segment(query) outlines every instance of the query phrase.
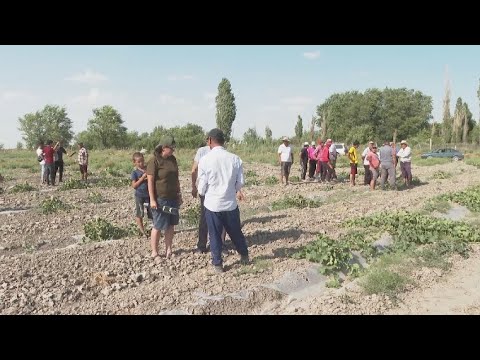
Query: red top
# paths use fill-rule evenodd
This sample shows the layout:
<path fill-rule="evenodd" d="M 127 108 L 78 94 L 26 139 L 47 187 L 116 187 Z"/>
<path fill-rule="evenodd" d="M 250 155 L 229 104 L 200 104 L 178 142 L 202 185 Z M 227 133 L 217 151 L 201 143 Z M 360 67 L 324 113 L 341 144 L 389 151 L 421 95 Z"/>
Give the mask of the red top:
<path fill-rule="evenodd" d="M 321 150 L 319 160 L 322 162 L 328 162 L 329 160 L 329 145 L 324 145 L 324 146 Z"/>
<path fill-rule="evenodd" d="M 43 149 L 44 154 L 45 164 L 50 164 L 54 163 L 54 151 L 52 147 L 47 145 Z"/>

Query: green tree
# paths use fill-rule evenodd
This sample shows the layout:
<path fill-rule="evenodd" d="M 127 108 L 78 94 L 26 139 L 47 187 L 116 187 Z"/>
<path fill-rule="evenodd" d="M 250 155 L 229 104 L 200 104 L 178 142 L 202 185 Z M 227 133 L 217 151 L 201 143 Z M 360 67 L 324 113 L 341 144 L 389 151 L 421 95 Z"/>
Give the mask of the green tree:
<path fill-rule="evenodd" d="M 94 117 L 88 121 L 88 126 L 87 130 L 95 140 L 96 147 L 105 148 L 120 148 L 126 146 L 127 134 L 127 128 L 123 126 L 124 122 L 119 112 L 110 105 L 106 105 L 100 108 L 93 109 Z"/>
<path fill-rule="evenodd" d="M 45 141 L 49 139 L 54 140 L 63 140 L 67 144 L 73 139 L 72 122 L 68 116 L 65 107 L 62 107 L 54 105 L 46 105 L 43 109 L 34 113 L 28 113 L 18 119 L 20 125 L 18 129 L 23 133 L 22 137 L 28 149 L 34 149 L 39 141 Z"/>
<path fill-rule="evenodd" d="M 167 132 L 174 136 L 176 143 L 179 148 L 195 149 L 201 146 L 204 146 L 206 141 L 206 134 L 204 130 L 201 126 L 195 124 L 189 123 L 184 126 L 179 126 L 169 129 Z"/>
<path fill-rule="evenodd" d="M 450 111 L 450 91 L 449 82 L 447 81 L 445 90 L 445 94 L 443 102 L 442 130 L 443 134 L 445 143 L 449 143 L 452 141 L 453 131 L 453 123 Z"/>
<path fill-rule="evenodd" d="M 272 141 L 272 131 L 268 125 L 265 128 L 265 139 L 267 143 L 271 143 Z"/>
<path fill-rule="evenodd" d="M 18 143 L 17 141 L 16 148 L 17 150 L 21 150 L 25 147 L 23 147 L 23 143 L 19 141 Z"/>
<path fill-rule="evenodd" d="M 259 137 L 255 128 L 250 128 L 244 133 L 243 138 L 244 143 L 249 144 L 256 144 L 260 141 L 260 137 Z"/>
<path fill-rule="evenodd" d="M 317 107 L 317 124 L 321 129 L 323 138 L 329 138 L 348 143 L 356 139 L 363 143 L 373 139 L 392 139 L 393 131 L 397 129 L 399 138 L 409 138 L 423 129 L 428 128 L 432 109 L 432 98 L 418 91 L 404 89 L 391 89 L 387 88 L 383 90 L 375 89 L 368 89 L 363 93 L 352 91 L 332 95 Z"/>
<path fill-rule="evenodd" d="M 232 130 L 232 126 L 236 116 L 236 111 L 235 98 L 232 92 L 230 81 L 223 77 L 218 86 L 218 94 L 216 97 L 216 121 L 217 127 L 223 131 L 225 135 L 226 143 L 230 140 Z"/>
<path fill-rule="evenodd" d="M 297 124 L 296 122 L 295 129 L 295 133 L 297 140 L 301 140 L 303 133 L 303 121 L 300 115 L 298 115 Z"/>

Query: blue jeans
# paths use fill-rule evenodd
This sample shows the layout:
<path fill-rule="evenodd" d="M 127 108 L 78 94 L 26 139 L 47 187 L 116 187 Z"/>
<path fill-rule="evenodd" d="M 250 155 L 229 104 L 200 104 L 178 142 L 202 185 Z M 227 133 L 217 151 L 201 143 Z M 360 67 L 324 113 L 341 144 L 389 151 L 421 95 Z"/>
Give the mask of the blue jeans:
<path fill-rule="evenodd" d="M 211 211 L 205 207 L 205 213 L 210 241 L 210 248 L 212 256 L 212 264 L 215 266 L 221 266 L 223 262 L 222 257 L 222 232 L 224 227 L 231 239 L 238 253 L 242 256 L 248 256 L 248 251 L 246 241 L 241 229 L 239 207 L 232 211 L 216 212 Z"/>

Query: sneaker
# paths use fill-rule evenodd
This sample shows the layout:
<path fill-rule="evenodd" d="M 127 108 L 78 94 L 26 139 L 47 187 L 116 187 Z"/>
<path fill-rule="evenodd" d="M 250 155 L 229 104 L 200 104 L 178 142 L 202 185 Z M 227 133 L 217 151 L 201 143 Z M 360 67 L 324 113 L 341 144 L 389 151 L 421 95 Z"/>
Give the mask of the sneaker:
<path fill-rule="evenodd" d="M 249 256 L 247 255 L 242 255 L 240 259 L 240 263 L 243 265 L 248 265 L 249 263 Z"/>
<path fill-rule="evenodd" d="M 224 269 L 222 265 L 215 265 L 214 267 L 214 271 L 217 273 L 224 273 Z"/>

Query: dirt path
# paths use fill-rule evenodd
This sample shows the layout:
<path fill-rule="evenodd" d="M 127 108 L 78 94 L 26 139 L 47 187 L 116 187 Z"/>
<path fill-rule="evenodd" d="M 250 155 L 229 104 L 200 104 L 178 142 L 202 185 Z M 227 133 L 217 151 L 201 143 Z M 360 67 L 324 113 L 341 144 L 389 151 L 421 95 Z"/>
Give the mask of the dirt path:
<path fill-rule="evenodd" d="M 470 257 L 463 261 L 456 263 L 453 268 L 444 278 L 437 282 L 432 284 L 422 284 L 422 287 L 411 292 L 402 304 L 397 308 L 390 310 L 387 314 L 480 314 L 480 247 L 476 246 Z"/>

